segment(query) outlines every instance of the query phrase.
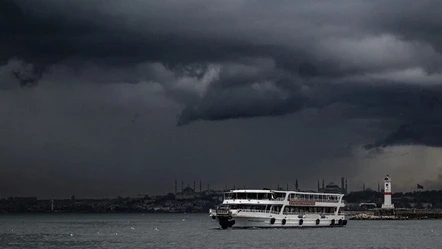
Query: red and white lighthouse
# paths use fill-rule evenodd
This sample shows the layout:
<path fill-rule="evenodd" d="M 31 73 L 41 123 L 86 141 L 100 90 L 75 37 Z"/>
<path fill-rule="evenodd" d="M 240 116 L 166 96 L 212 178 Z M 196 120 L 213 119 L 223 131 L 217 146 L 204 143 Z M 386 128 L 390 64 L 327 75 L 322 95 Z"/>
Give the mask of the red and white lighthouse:
<path fill-rule="evenodd" d="M 391 178 L 387 175 L 384 180 L 384 202 L 382 206 L 382 209 L 394 209 L 394 204 L 392 204 L 392 199 L 391 182 Z"/>

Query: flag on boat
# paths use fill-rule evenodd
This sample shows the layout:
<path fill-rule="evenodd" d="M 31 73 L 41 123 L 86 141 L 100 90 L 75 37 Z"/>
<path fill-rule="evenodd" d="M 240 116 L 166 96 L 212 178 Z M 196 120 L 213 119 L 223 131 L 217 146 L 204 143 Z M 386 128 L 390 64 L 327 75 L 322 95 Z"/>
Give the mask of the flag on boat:
<path fill-rule="evenodd" d="M 424 187 L 422 185 L 418 184 L 417 185 L 417 189 L 424 189 Z"/>

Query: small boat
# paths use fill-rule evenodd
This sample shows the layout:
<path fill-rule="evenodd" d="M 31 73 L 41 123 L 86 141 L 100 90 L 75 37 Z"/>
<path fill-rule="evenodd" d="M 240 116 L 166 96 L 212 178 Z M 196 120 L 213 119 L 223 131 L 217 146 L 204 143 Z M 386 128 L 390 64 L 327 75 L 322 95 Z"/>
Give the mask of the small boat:
<path fill-rule="evenodd" d="M 215 209 L 210 209 L 209 214 L 211 218 L 218 222 L 222 229 L 233 228 L 301 228 L 324 227 L 342 227 L 346 225 L 347 221 L 344 215 L 339 210 L 345 206 L 342 200 L 343 194 L 321 193 L 290 191 L 245 189 L 243 190 L 234 190 L 224 193 L 224 199 L 222 204 Z"/>

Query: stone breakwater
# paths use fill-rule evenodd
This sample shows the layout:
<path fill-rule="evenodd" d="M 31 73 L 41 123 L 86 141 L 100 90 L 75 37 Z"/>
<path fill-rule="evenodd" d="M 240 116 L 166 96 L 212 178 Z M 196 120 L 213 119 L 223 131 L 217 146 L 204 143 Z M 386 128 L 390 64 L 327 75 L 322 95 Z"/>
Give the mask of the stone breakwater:
<path fill-rule="evenodd" d="M 374 214 L 360 213 L 362 214 L 357 214 L 351 215 L 349 219 L 352 220 L 418 220 L 437 219 L 442 219 L 442 213 L 397 213 L 393 215 L 382 215 Z"/>

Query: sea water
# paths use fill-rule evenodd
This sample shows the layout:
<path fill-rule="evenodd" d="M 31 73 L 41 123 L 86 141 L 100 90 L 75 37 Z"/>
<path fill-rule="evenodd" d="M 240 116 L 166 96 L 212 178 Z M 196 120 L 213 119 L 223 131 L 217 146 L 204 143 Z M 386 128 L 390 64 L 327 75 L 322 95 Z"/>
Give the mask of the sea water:
<path fill-rule="evenodd" d="M 234 229 L 220 230 L 216 222 L 206 214 L 30 214 L 26 215 L 0 215 L 0 249 L 17 248 L 29 249 L 36 248 L 52 248 L 56 249 L 65 248 L 101 248 L 105 249 L 134 248 L 261 248 L 269 249 L 280 248 L 371 248 L 399 249 L 410 248 L 428 249 L 442 248 L 442 221 L 436 220 L 392 221 L 350 221 L 346 227 L 340 228 L 280 229 Z"/>

